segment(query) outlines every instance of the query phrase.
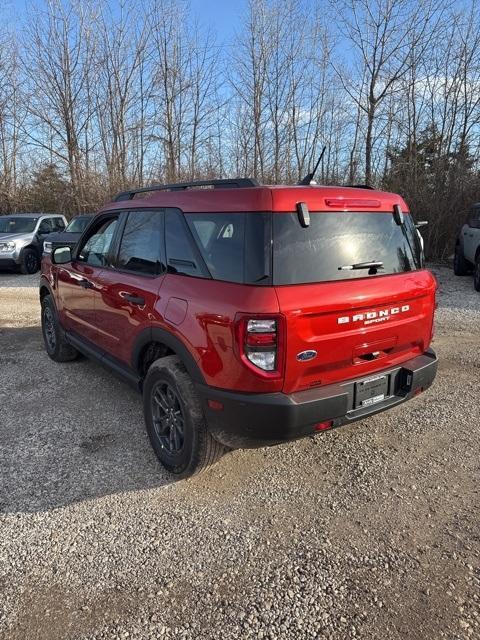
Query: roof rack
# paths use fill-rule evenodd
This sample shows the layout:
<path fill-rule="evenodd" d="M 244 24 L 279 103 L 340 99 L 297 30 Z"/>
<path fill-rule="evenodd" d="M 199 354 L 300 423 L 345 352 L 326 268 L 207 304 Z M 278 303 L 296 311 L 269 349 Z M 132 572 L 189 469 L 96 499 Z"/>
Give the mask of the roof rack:
<path fill-rule="evenodd" d="M 351 185 L 344 185 L 351 188 L 357 188 L 364 189 L 375 190 L 375 188 L 369 185 L 365 184 L 355 184 Z"/>
<path fill-rule="evenodd" d="M 204 187 L 213 187 L 213 189 L 256 187 L 261 185 L 256 179 L 250 178 L 234 178 L 232 179 L 225 179 L 203 180 L 180 183 L 164 184 L 157 184 L 142 188 L 128 190 L 118 193 L 114 199 L 114 202 L 132 200 L 137 193 L 143 193 L 153 191 L 183 191 L 191 188 Z"/>

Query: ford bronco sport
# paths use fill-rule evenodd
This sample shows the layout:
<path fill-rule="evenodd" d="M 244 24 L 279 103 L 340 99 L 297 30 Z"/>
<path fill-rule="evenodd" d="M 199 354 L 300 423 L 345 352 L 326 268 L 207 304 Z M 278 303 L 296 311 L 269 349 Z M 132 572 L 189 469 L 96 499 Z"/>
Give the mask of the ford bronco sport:
<path fill-rule="evenodd" d="M 47 352 L 54 361 L 73 360 L 79 352 L 98 360 L 142 390 L 146 428 L 157 457 L 170 472 L 186 477 L 211 465 L 226 448 L 262 446 L 302 437 L 359 420 L 413 398 L 432 384 L 438 364 L 431 346 L 437 281 L 424 267 L 420 240 L 406 204 L 399 195 L 358 188 L 310 186 L 262 186 L 250 178 L 156 186 L 121 193 L 98 213 L 74 249 L 58 247 L 43 262 L 40 289 L 43 335 Z"/>

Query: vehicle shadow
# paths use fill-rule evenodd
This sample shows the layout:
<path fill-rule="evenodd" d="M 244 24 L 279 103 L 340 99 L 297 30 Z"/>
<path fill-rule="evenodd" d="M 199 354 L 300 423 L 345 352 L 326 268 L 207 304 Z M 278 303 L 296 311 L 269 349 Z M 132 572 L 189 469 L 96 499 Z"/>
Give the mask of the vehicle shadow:
<path fill-rule="evenodd" d="M 40 278 L 40 272 L 30 275 L 25 275 L 12 270 L 0 271 L 0 288 L 29 288 L 34 287 L 38 289 Z"/>
<path fill-rule="evenodd" d="M 143 421 L 141 396 L 100 366 L 84 359 L 69 363 L 57 364 L 50 360 L 44 350 L 39 326 L 20 328 L 0 328 L 0 513 L 47 511 L 81 501 L 134 490 L 143 490 L 169 484 L 173 479 L 158 462 L 149 444 Z"/>

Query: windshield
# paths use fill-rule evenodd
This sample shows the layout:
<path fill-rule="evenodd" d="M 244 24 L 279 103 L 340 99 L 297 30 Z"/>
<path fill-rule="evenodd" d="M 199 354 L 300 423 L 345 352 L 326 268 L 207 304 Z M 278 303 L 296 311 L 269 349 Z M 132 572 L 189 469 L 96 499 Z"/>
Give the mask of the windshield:
<path fill-rule="evenodd" d="M 369 213 L 336 212 L 334 213 L 313 213 L 310 218 L 310 227 L 304 228 L 300 225 L 296 214 L 274 214 L 273 221 L 274 254 L 273 259 L 273 283 L 279 285 L 309 283 L 370 277 L 411 271 L 422 267 L 422 259 L 420 243 L 411 216 L 405 214 L 405 225 L 397 225 L 391 213 Z M 360 264 L 373 262 L 382 263 L 378 269 L 358 268 Z"/>
<path fill-rule="evenodd" d="M 35 228 L 37 222 L 37 218 L 15 217 L 0 217 L 0 233 L 5 234 L 9 234 L 24 233 L 33 232 Z"/>
<path fill-rule="evenodd" d="M 64 232 L 81 233 L 85 230 L 90 220 L 90 217 L 77 217 L 72 219 L 66 228 Z"/>

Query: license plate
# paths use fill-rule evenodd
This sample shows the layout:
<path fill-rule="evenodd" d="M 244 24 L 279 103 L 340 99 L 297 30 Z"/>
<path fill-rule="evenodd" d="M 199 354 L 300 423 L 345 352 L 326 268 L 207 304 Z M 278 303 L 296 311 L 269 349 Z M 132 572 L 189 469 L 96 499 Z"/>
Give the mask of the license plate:
<path fill-rule="evenodd" d="M 366 379 L 356 383 L 355 407 L 358 408 L 371 406 L 384 400 L 388 393 L 389 375 L 383 375 Z"/>

